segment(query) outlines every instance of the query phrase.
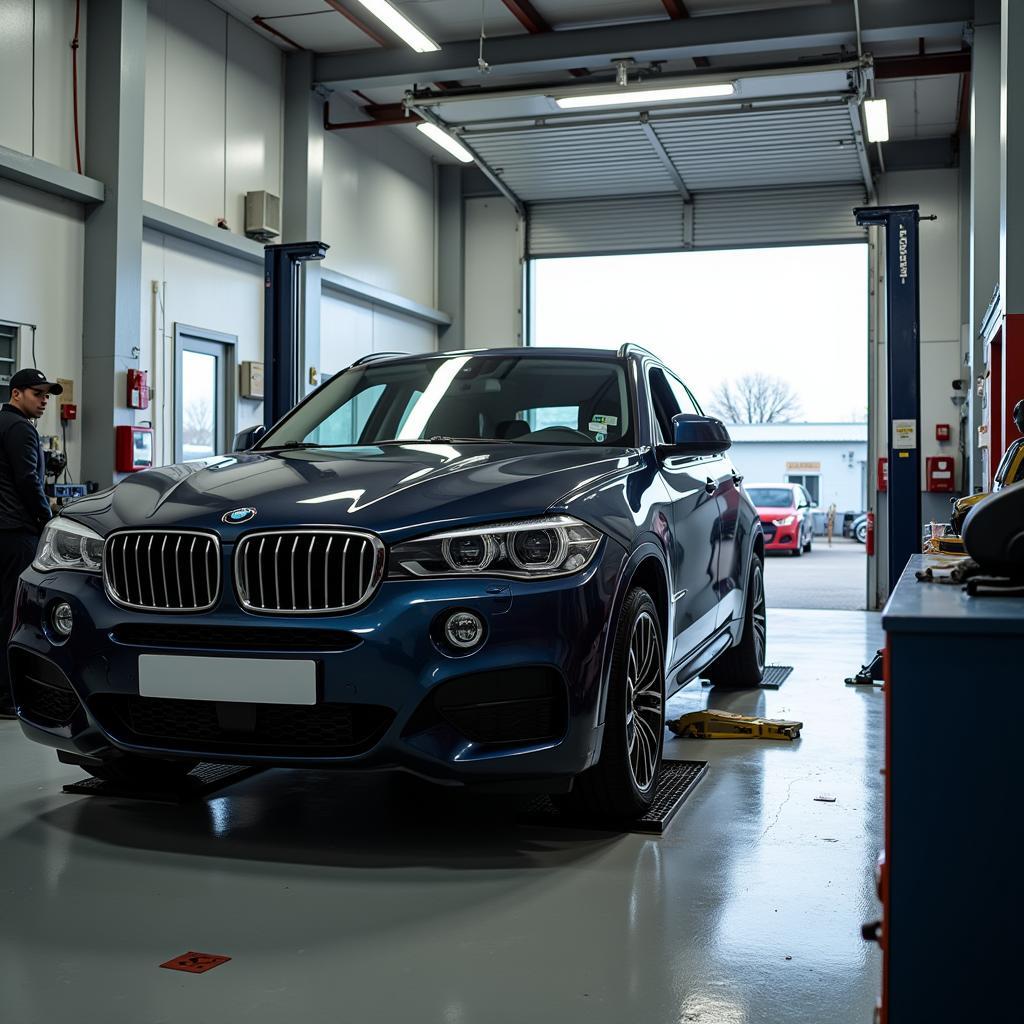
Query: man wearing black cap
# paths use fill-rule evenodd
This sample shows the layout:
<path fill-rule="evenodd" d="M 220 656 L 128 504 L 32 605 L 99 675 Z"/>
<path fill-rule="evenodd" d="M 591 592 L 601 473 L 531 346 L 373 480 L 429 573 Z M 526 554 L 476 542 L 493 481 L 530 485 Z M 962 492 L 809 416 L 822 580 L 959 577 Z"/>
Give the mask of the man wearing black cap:
<path fill-rule="evenodd" d="M 7 644 L 13 624 L 14 602 L 19 575 L 32 563 L 42 528 L 51 516 L 51 509 L 44 492 L 44 457 L 41 441 L 33 422 L 43 415 L 51 395 L 61 395 L 63 388 L 37 369 L 21 369 L 10 378 L 10 401 L 0 406 L 0 637 L 3 645 L 0 660 L 0 718 L 14 717 L 7 662 Z"/>

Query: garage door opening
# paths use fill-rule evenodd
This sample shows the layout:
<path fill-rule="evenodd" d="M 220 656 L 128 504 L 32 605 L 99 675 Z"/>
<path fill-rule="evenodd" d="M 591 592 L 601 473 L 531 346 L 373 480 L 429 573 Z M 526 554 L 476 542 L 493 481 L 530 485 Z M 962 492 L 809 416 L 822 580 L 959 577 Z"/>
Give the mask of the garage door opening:
<path fill-rule="evenodd" d="M 733 440 L 732 457 L 750 491 L 787 489 L 792 496 L 792 513 L 777 505 L 765 523 L 778 548 L 766 561 L 766 589 L 771 607 L 861 609 L 866 605 L 866 557 L 858 522 L 867 504 L 868 340 L 868 245 L 849 244 L 533 259 L 529 266 L 528 340 L 531 345 L 615 348 L 629 341 L 646 347 L 684 380 L 706 412 L 726 420 Z"/>

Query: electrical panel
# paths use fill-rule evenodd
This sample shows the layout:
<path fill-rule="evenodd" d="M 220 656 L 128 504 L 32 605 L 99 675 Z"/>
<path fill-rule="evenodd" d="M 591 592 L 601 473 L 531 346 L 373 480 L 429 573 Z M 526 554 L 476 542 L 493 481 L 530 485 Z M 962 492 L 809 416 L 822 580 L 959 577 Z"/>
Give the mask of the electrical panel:
<path fill-rule="evenodd" d="M 262 242 L 269 242 L 280 235 L 281 219 L 280 198 L 264 190 L 246 192 L 245 198 L 245 234 L 249 237 Z"/>
<path fill-rule="evenodd" d="M 264 399 L 264 363 L 257 361 L 243 361 L 239 367 L 240 377 L 239 393 L 242 398 L 260 400 Z"/>

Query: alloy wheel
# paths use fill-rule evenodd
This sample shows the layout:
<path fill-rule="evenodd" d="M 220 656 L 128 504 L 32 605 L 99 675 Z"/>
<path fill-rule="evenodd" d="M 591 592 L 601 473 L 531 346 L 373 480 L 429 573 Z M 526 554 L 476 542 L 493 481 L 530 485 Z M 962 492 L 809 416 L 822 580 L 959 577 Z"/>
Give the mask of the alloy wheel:
<path fill-rule="evenodd" d="M 661 739 L 664 727 L 663 714 L 662 656 L 658 628 L 651 615 L 644 610 L 635 620 L 630 638 L 627 671 L 626 733 L 630 767 L 634 782 L 641 792 L 645 792 L 654 784 L 660 760 Z"/>
<path fill-rule="evenodd" d="M 759 564 L 755 564 L 752 581 L 752 595 L 751 610 L 756 662 L 759 671 L 763 673 L 765 664 L 766 646 L 766 605 L 762 571 Z"/>

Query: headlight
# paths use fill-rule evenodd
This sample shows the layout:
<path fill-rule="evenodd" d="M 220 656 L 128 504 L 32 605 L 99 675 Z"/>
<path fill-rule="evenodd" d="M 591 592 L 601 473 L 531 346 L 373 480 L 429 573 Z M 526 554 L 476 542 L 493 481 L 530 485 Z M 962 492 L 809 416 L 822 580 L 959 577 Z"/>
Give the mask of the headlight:
<path fill-rule="evenodd" d="M 61 569 L 94 572 L 101 572 L 104 541 L 100 536 L 90 529 L 71 520 L 59 517 L 50 521 L 44 528 L 33 566 L 37 570 L 45 572 Z"/>
<path fill-rule="evenodd" d="M 602 536 L 599 531 L 569 516 L 559 515 L 532 520 L 448 531 L 396 545 L 390 551 L 388 578 L 399 578 L 485 574 L 519 578 L 548 578 L 568 575 L 584 568 L 592 561 Z"/>
<path fill-rule="evenodd" d="M 789 526 L 794 523 L 796 518 L 794 515 L 790 515 L 783 518 L 772 520 L 774 526 L 779 527 Z"/>

